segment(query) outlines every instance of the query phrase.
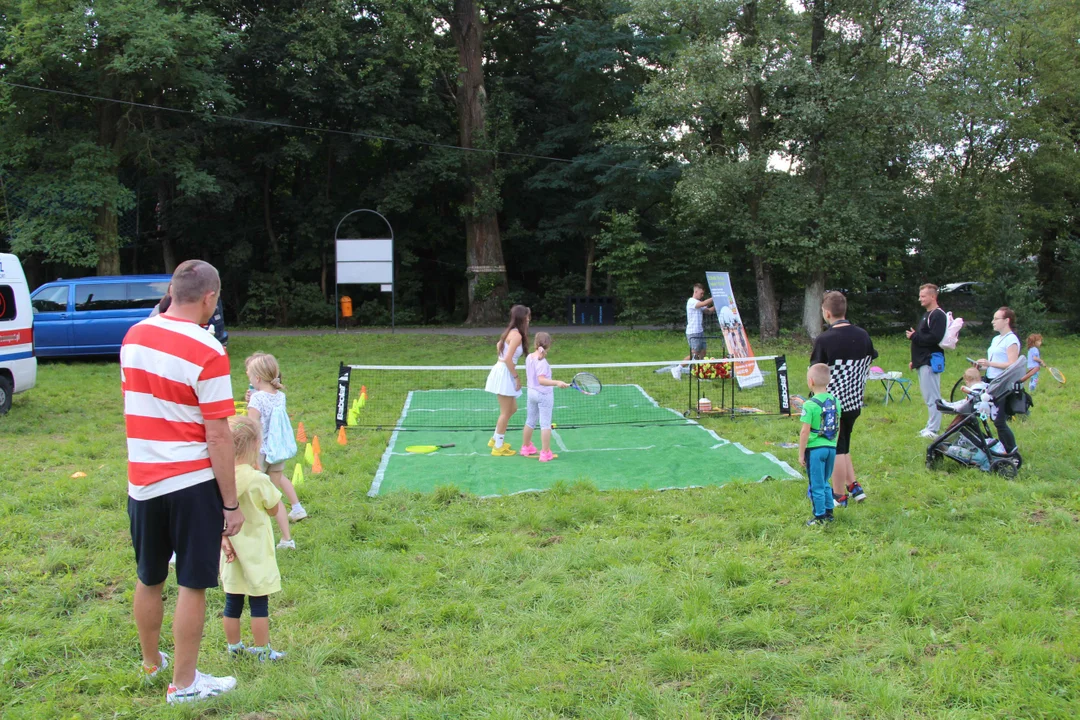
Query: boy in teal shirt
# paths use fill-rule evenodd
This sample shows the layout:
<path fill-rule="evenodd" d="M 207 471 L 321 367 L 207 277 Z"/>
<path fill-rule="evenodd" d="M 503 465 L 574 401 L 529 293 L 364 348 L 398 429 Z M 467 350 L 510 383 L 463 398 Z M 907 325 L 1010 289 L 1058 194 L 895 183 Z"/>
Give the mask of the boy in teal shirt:
<path fill-rule="evenodd" d="M 831 479 L 835 457 L 841 409 L 839 403 L 834 396 L 826 391 L 830 378 L 830 369 L 828 365 L 819 363 L 808 368 L 807 381 L 812 397 L 804 403 L 801 419 L 802 425 L 798 448 L 800 464 L 807 470 L 809 481 L 809 494 L 812 502 L 814 517 L 807 521 L 808 526 L 823 524 L 833 520 L 834 501 L 831 486 Z"/>

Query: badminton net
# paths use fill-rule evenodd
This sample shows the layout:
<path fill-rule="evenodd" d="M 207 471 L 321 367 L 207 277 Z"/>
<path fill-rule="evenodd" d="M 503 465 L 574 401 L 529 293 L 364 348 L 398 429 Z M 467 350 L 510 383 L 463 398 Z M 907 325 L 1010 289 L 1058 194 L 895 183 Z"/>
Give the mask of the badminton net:
<path fill-rule="evenodd" d="M 585 395 L 573 389 L 554 388 L 553 422 L 560 428 L 612 425 L 649 426 L 684 423 L 702 416 L 773 415 L 790 413 L 785 360 L 782 355 L 751 358 L 604 364 L 553 364 L 552 378 L 570 383 L 578 372 L 592 373 L 604 386 L 598 395 Z M 493 428 L 499 416 L 498 398 L 484 389 L 491 366 L 400 366 L 340 364 L 335 413 L 338 426 L 400 430 L 473 430 Z M 526 420 L 527 390 L 523 390 L 508 427 L 521 428 Z M 738 369 L 754 366 L 755 383 L 738 383 Z M 523 384 L 526 376 L 524 367 L 518 366 Z"/>

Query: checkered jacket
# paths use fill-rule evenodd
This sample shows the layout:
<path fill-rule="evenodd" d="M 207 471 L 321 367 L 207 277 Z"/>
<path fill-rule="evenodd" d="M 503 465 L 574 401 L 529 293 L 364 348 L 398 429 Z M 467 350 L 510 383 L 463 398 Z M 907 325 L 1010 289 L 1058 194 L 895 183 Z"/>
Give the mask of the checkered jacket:
<path fill-rule="evenodd" d="M 863 404 L 866 379 L 871 363 L 878 355 L 867 332 L 852 324 L 844 322 L 836 324 L 825 331 L 816 339 L 810 360 L 811 364 L 823 363 L 830 366 L 831 378 L 827 390 L 839 400 L 842 412 L 848 412 L 860 409 Z"/>

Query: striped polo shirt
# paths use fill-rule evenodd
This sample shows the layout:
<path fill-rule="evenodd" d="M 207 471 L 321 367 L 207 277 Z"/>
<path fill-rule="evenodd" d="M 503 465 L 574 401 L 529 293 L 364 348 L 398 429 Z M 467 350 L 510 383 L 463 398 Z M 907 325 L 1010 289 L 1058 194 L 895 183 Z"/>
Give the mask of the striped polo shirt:
<path fill-rule="evenodd" d="M 229 360 L 222 346 L 210 333 L 195 323 L 164 314 L 149 318 L 132 327 L 126 335 L 121 348 L 120 359 L 128 453 L 128 495 L 137 501 L 154 498 L 214 479 L 206 437 L 204 420 L 227 418 L 235 413 L 231 387 Z"/>

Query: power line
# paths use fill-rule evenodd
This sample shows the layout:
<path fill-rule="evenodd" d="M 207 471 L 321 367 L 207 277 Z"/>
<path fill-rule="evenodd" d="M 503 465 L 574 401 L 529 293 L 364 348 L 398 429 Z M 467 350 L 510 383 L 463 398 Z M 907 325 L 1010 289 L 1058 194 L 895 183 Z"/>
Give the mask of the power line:
<path fill-rule="evenodd" d="M 410 145 L 458 151 L 569 164 L 589 162 L 595 165 L 611 168 L 631 168 L 631 165 L 605 163 L 582 158 L 571 159 L 533 154 L 465 147 L 446 143 L 406 139 L 388 135 L 342 130 L 275 121 L 216 114 L 104 97 L 70 91 L 33 86 L 0 79 L 0 84 L 27 90 L 146 109 L 220 120 L 286 129 L 338 135 L 405 144 Z"/>

